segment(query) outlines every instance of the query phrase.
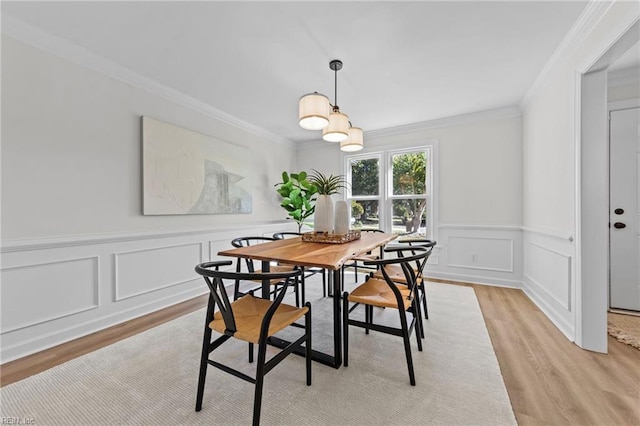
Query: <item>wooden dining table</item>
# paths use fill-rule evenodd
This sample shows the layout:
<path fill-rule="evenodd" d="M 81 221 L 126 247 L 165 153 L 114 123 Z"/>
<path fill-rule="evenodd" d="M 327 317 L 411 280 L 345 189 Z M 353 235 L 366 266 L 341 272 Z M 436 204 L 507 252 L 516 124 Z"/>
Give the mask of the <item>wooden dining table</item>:
<path fill-rule="evenodd" d="M 278 240 L 250 246 L 219 251 L 217 255 L 252 259 L 262 261 L 262 271 L 269 271 L 270 262 L 275 262 L 306 267 L 320 267 L 332 272 L 329 283 L 333 285 L 333 314 L 334 348 L 333 354 L 327 354 L 316 350 L 312 351 L 312 359 L 338 369 L 342 363 L 342 338 L 340 289 L 341 291 L 341 269 L 344 264 L 355 257 L 374 250 L 385 245 L 396 238 L 398 234 L 374 232 L 376 233 L 363 232 L 359 239 L 341 244 L 312 242 L 302 241 L 301 237 Z M 270 290 L 270 282 L 266 279 L 262 284 L 262 298 L 269 298 Z M 285 347 L 289 342 L 279 338 L 271 337 L 269 343 L 279 347 Z M 299 354 L 304 356 L 304 351 L 300 350 Z"/>

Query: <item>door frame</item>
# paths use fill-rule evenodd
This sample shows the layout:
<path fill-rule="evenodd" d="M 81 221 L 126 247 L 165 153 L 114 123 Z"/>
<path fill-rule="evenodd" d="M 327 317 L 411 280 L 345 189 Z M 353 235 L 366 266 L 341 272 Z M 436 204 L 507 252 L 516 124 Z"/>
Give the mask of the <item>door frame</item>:
<path fill-rule="evenodd" d="M 603 248 L 602 241 L 608 241 L 609 201 L 608 107 L 606 98 L 607 88 L 606 69 L 636 43 L 640 40 L 640 20 L 636 16 L 628 25 L 612 37 L 612 42 L 596 54 L 594 59 L 576 67 L 575 138 L 575 223 L 576 245 L 576 310 L 575 343 L 582 348 L 598 352 L 607 353 L 607 320 L 609 281 L 609 251 L 608 244 Z"/>
<path fill-rule="evenodd" d="M 611 151 L 611 140 L 610 135 L 611 113 L 615 111 L 622 111 L 631 109 L 640 108 L 640 99 L 630 99 L 628 100 L 609 102 L 608 105 L 607 111 L 609 119 L 609 133 L 608 144 L 609 154 Z M 608 274 L 607 299 L 607 306 L 608 310 L 612 308 L 611 305 L 611 261 L 610 248 L 608 260 L 609 264 Z M 612 222 L 611 217 L 611 211 L 612 207 L 610 203 L 609 206 L 610 223 Z M 611 240 L 609 235 L 609 249 L 611 246 Z M 611 156 L 609 156 L 609 161 L 611 164 Z"/>

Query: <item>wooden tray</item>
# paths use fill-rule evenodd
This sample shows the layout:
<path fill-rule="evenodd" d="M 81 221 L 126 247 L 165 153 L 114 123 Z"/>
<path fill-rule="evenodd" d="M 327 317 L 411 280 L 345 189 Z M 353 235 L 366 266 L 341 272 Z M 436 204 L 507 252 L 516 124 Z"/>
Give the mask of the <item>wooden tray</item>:
<path fill-rule="evenodd" d="M 331 234 L 324 232 L 311 232 L 302 234 L 301 238 L 303 242 L 312 242 L 334 244 L 341 244 L 356 240 L 361 238 L 361 232 L 358 230 L 354 230 L 344 234 Z"/>

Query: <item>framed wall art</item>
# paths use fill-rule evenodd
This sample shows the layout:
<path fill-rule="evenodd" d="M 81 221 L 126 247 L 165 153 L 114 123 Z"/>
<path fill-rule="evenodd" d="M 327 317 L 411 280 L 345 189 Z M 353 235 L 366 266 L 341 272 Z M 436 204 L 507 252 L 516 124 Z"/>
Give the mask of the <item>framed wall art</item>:
<path fill-rule="evenodd" d="M 215 214 L 239 214 L 252 212 L 251 179 L 251 154 L 248 148 L 240 146 L 148 117 L 142 116 L 143 172 L 143 215 Z"/>

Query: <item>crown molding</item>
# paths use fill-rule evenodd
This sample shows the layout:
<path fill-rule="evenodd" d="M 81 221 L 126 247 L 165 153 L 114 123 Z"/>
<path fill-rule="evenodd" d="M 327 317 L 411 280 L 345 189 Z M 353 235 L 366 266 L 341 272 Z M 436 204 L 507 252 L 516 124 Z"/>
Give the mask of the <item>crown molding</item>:
<path fill-rule="evenodd" d="M 584 41 L 598 23 L 612 6 L 615 2 L 591 0 L 587 5 L 572 27 L 551 56 L 535 79 L 533 83 L 527 91 L 520 104 L 522 109 L 531 99 L 550 71 L 561 58 L 572 55 L 576 50 Z"/>
<path fill-rule="evenodd" d="M 522 113 L 518 106 L 508 106 L 508 107 L 479 111 L 471 113 L 420 122 L 386 128 L 367 131 L 364 132 L 365 140 L 365 145 L 370 141 L 406 134 L 436 129 L 441 128 L 457 126 L 474 123 L 501 119 L 521 117 Z M 303 142 L 298 142 L 298 148 L 303 149 L 317 146 L 318 141 L 307 141 Z"/>
<path fill-rule="evenodd" d="M 640 80 L 640 67 L 631 67 L 624 69 L 613 71 L 607 73 L 608 83 L 608 87 L 617 87 L 629 85 L 633 84 L 637 84 Z"/>
<path fill-rule="evenodd" d="M 291 140 L 275 134 L 238 118 L 201 101 L 144 76 L 92 52 L 65 39 L 51 34 L 4 13 L 2 17 L 2 23 L 1 30 L 3 34 L 54 55 L 117 80 L 215 119 L 276 143 L 284 145 L 290 148 L 295 148 L 295 143 Z"/>
<path fill-rule="evenodd" d="M 365 132 L 365 137 L 369 140 L 410 133 L 418 132 L 440 128 L 457 126 L 474 123 L 502 119 L 519 117 L 523 114 L 518 106 L 508 106 L 508 107 L 479 111 L 455 116 L 447 117 L 404 125 L 369 131 Z"/>

